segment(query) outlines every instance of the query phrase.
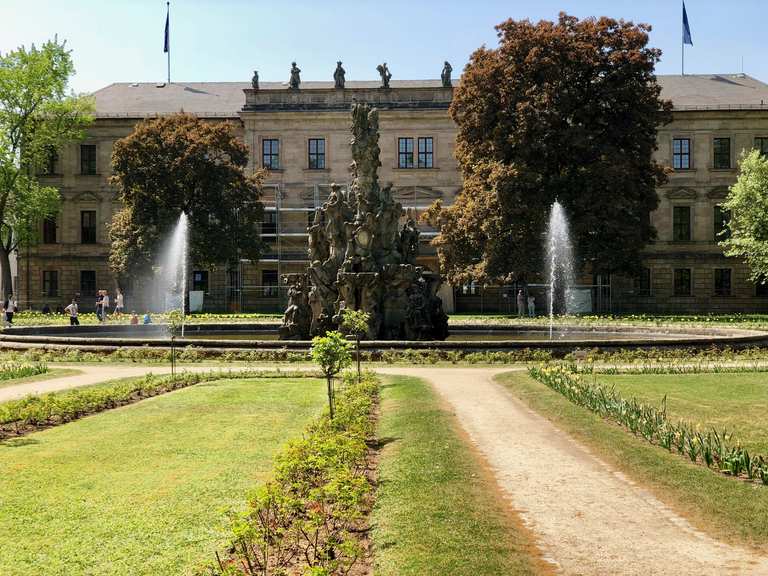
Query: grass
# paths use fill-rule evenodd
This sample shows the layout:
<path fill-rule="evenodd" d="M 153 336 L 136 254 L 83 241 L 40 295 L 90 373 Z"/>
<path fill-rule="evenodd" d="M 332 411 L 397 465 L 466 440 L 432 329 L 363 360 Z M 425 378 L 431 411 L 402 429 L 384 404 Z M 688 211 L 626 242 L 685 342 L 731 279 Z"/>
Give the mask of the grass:
<path fill-rule="evenodd" d="M 733 433 L 750 452 L 768 454 L 768 419 L 765 408 L 768 403 L 768 373 L 733 373 L 669 375 L 598 375 L 598 382 L 612 385 L 627 398 L 633 397 L 653 405 L 660 405 L 663 397 L 667 395 L 667 412 L 672 420 L 684 419 L 700 425 L 702 429 L 707 430 L 713 427 L 719 431 L 724 428 Z"/>
<path fill-rule="evenodd" d="M 257 482 L 265 480 L 271 469 L 273 455 L 286 440 L 299 434 L 306 422 L 322 410 L 325 384 L 315 379 L 264 379 L 252 380 L 225 380 L 199 385 L 0 444 L 0 535 L 0 573 L 6 576 L 37 574 L 133 576 L 182 573 L 189 567 L 209 558 L 226 540 L 223 530 L 227 525 L 221 506 L 243 506 L 245 493 Z"/>
<path fill-rule="evenodd" d="M 524 372 L 503 374 L 498 379 L 529 406 L 586 445 L 601 458 L 651 490 L 656 496 L 688 518 L 694 525 L 720 539 L 768 550 L 768 490 L 763 486 L 738 480 L 714 473 L 660 447 L 652 445 L 587 410 L 571 403 L 561 395 L 535 380 Z M 555 462 L 551 473 L 557 474 Z M 575 478 L 563 481 L 579 481 Z M 722 379 L 724 375 L 714 375 Z M 703 375 L 693 375 L 694 379 Z"/>
<path fill-rule="evenodd" d="M 81 371 L 75 369 L 49 368 L 46 373 L 32 376 L 4 380 L 0 380 L 0 388 L 41 381 L 75 375 L 80 373 Z"/>
<path fill-rule="evenodd" d="M 406 377 L 388 377 L 383 385 L 379 436 L 385 444 L 380 457 L 379 484 L 373 518 L 374 557 L 377 576 L 399 576 L 433 574 L 460 576 L 536 574 L 538 563 L 529 535 L 505 509 L 507 505 L 499 495 L 491 474 L 483 468 L 478 457 L 459 434 L 453 418 L 441 405 L 429 386 L 420 379 Z"/>

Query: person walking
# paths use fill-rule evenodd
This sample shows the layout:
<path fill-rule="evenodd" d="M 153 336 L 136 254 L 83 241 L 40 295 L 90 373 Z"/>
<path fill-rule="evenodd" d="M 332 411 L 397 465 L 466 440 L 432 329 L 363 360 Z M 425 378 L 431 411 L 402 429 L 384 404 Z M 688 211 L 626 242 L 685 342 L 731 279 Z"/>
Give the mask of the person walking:
<path fill-rule="evenodd" d="M 11 293 L 4 302 L 3 305 L 4 320 L 7 326 L 12 326 L 14 314 L 16 310 L 17 304 L 13 297 L 13 294 Z"/>
<path fill-rule="evenodd" d="M 529 292 L 529 295 L 527 299 L 528 309 L 528 313 L 529 317 L 534 318 L 535 316 L 535 297 L 531 294 Z"/>
<path fill-rule="evenodd" d="M 115 307 L 114 314 L 119 317 L 123 314 L 124 304 L 124 297 L 122 291 L 118 287 L 115 302 Z"/>
<path fill-rule="evenodd" d="M 102 316 L 101 321 L 106 323 L 107 319 L 110 303 L 110 298 L 107 290 L 103 290 L 102 307 Z"/>
<path fill-rule="evenodd" d="M 525 297 L 524 293 L 522 289 L 520 289 L 517 294 L 517 308 L 519 317 L 523 317 L 525 314 Z"/>
<path fill-rule="evenodd" d="M 102 320 L 102 316 L 103 308 L 102 304 L 103 300 L 103 292 L 101 289 L 97 292 L 96 305 L 95 307 L 97 319 L 100 323 Z"/>
<path fill-rule="evenodd" d="M 70 326 L 78 326 L 80 325 L 78 317 L 78 306 L 76 301 L 73 297 L 71 303 L 63 310 L 68 313 L 70 317 Z"/>

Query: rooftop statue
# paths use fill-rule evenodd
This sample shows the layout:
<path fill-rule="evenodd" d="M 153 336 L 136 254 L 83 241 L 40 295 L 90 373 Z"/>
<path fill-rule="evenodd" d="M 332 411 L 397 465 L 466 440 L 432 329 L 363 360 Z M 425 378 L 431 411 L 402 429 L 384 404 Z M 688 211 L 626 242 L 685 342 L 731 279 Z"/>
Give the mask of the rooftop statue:
<path fill-rule="evenodd" d="M 449 88 L 452 87 L 452 81 L 451 76 L 453 68 L 448 61 L 445 61 L 441 74 L 442 83 L 443 87 Z"/>
<path fill-rule="evenodd" d="M 289 302 L 280 331 L 281 339 L 308 339 L 339 327 L 344 309 L 365 310 L 371 317 L 367 333 L 368 339 L 444 339 L 447 335 L 447 318 L 437 293 L 440 283 L 439 275 L 417 265 L 419 234 L 415 212 L 404 213 L 402 206 L 392 198 L 392 185 L 380 187 L 377 173 L 380 162 L 378 111 L 368 105 L 356 103 L 352 106 L 351 148 L 353 161 L 350 166 L 352 180 L 348 190 L 332 183 L 328 199 L 315 213 L 312 224 L 308 228 L 310 265 L 305 274 L 284 275 L 283 281 L 289 288 Z"/>
<path fill-rule="evenodd" d="M 289 86 L 290 89 L 298 90 L 301 82 L 300 75 L 301 70 L 297 67 L 296 62 L 293 62 L 290 73 Z"/>
<path fill-rule="evenodd" d="M 338 60 L 336 69 L 333 76 L 334 78 L 335 88 L 339 89 L 343 89 L 345 86 L 345 71 L 342 66 L 342 62 Z"/>
<path fill-rule="evenodd" d="M 381 87 L 386 89 L 390 88 L 390 82 L 392 75 L 389 70 L 386 62 L 376 67 L 379 73 L 381 78 Z"/>
<path fill-rule="evenodd" d="M 251 83 L 252 83 L 252 88 L 255 90 L 259 90 L 259 76 L 258 71 L 254 70 L 254 75 L 253 75 Z"/>

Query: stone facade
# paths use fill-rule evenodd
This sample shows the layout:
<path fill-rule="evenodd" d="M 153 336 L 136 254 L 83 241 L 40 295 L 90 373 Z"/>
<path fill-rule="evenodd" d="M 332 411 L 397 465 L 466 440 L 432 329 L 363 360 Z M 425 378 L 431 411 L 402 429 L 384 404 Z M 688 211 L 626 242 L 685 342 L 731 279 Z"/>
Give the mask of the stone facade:
<path fill-rule="evenodd" d="M 270 167 L 264 198 L 267 215 L 261 231 L 271 248 L 259 263 L 243 262 L 237 271 L 191 269 L 190 287 L 205 291 L 205 308 L 215 310 L 282 311 L 287 300 L 277 279 L 284 274 L 302 272 L 307 266 L 307 229 L 315 210 L 328 198 L 331 182 L 346 187 L 350 181 L 349 110 L 353 101 L 374 104 L 379 110 L 381 161 L 380 182 L 393 185 L 394 199 L 419 213 L 437 198 L 450 205 L 462 185 L 454 157 L 456 129 L 447 112 L 453 91 L 440 80 L 393 82 L 388 89 L 379 88 L 380 82 L 346 82 L 344 88 L 334 88 L 334 82 L 302 82 L 299 89 L 290 89 L 286 84 L 261 82 L 256 90 L 251 83 L 117 84 L 96 92 L 97 118 L 84 141 L 61 149 L 50 175 L 40 176 L 43 183 L 59 187 L 63 200 L 53 235 L 48 223 L 41 244 L 19 250 L 17 290 L 20 306 L 40 309 L 46 302 L 55 309 L 79 292 L 86 310 L 92 290 L 104 288 L 113 292 L 116 286 L 108 268 L 107 224 L 119 206 L 114 189 L 108 184 L 112 143 L 130 133 L 137 120 L 183 110 L 214 121 L 232 121 L 250 150 L 250 169 Z M 740 262 L 725 258 L 715 242 L 715 209 L 735 180 L 738 155 L 768 133 L 768 87 L 750 77 L 738 76 L 660 77 L 665 96 L 674 103 L 673 122 L 659 131 L 658 161 L 673 166 L 673 148 L 686 139 L 690 147 L 689 168 L 676 168 L 659 192 L 660 205 L 652 216 L 659 238 L 645 249 L 646 272 L 642 278 L 591 279 L 599 288 L 599 308 L 616 312 L 703 312 L 768 310 L 768 297 L 748 279 L 748 272 Z M 461 288 L 454 290 L 444 288 L 441 294 L 447 309 L 472 310 L 513 311 L 506 289 Z M 435 269 L 436 256 L 428 241 L 437 233 L 422 226 L 419 263 Z M 146 303 L 132 302 L 128 295 L 127 309 L 144 307 Z M 728 139 L 728 167 L 724 167 L 724 139 Z M 682 295 L 686 279 L 690 278 L 690 295 Z M 95 145 L 95 166 L 87 158 Z M 689 235 L 683 232 L 687 212 Z"/>

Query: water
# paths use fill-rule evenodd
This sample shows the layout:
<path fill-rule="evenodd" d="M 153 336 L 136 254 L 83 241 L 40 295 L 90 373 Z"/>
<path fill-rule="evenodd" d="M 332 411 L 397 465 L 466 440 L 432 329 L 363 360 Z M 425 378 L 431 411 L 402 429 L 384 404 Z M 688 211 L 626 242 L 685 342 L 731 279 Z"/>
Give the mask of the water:
<path fill-rule="evenodd" d="M 554 316 L 556 311 L 562 313 L 567 311 L 567 297 L 568 287 L 574 284 L 574 270 L 573 249 L 569 234 L 568 222 L 562 205 L 556 200 L 552 206 L 547 231 L 547 271 L 549 279 L 550 296 L 549 301 L 549 314 L 550 318 L 549 331 L 549 338 L 553 339 L 554 329 Z"/>
<path fill-rule="evenodd" d="M 164 300 L 164 311 L 180 310 L 183 316 L 185 312 L 185 297 L 187 292 L 189 228 L 187 215 L 182 212 L 174 229 L 159 259 L 159 274 L 160 295 Z M 184 336 L 184 324 L 182 320 L 181 335 Z"/>

